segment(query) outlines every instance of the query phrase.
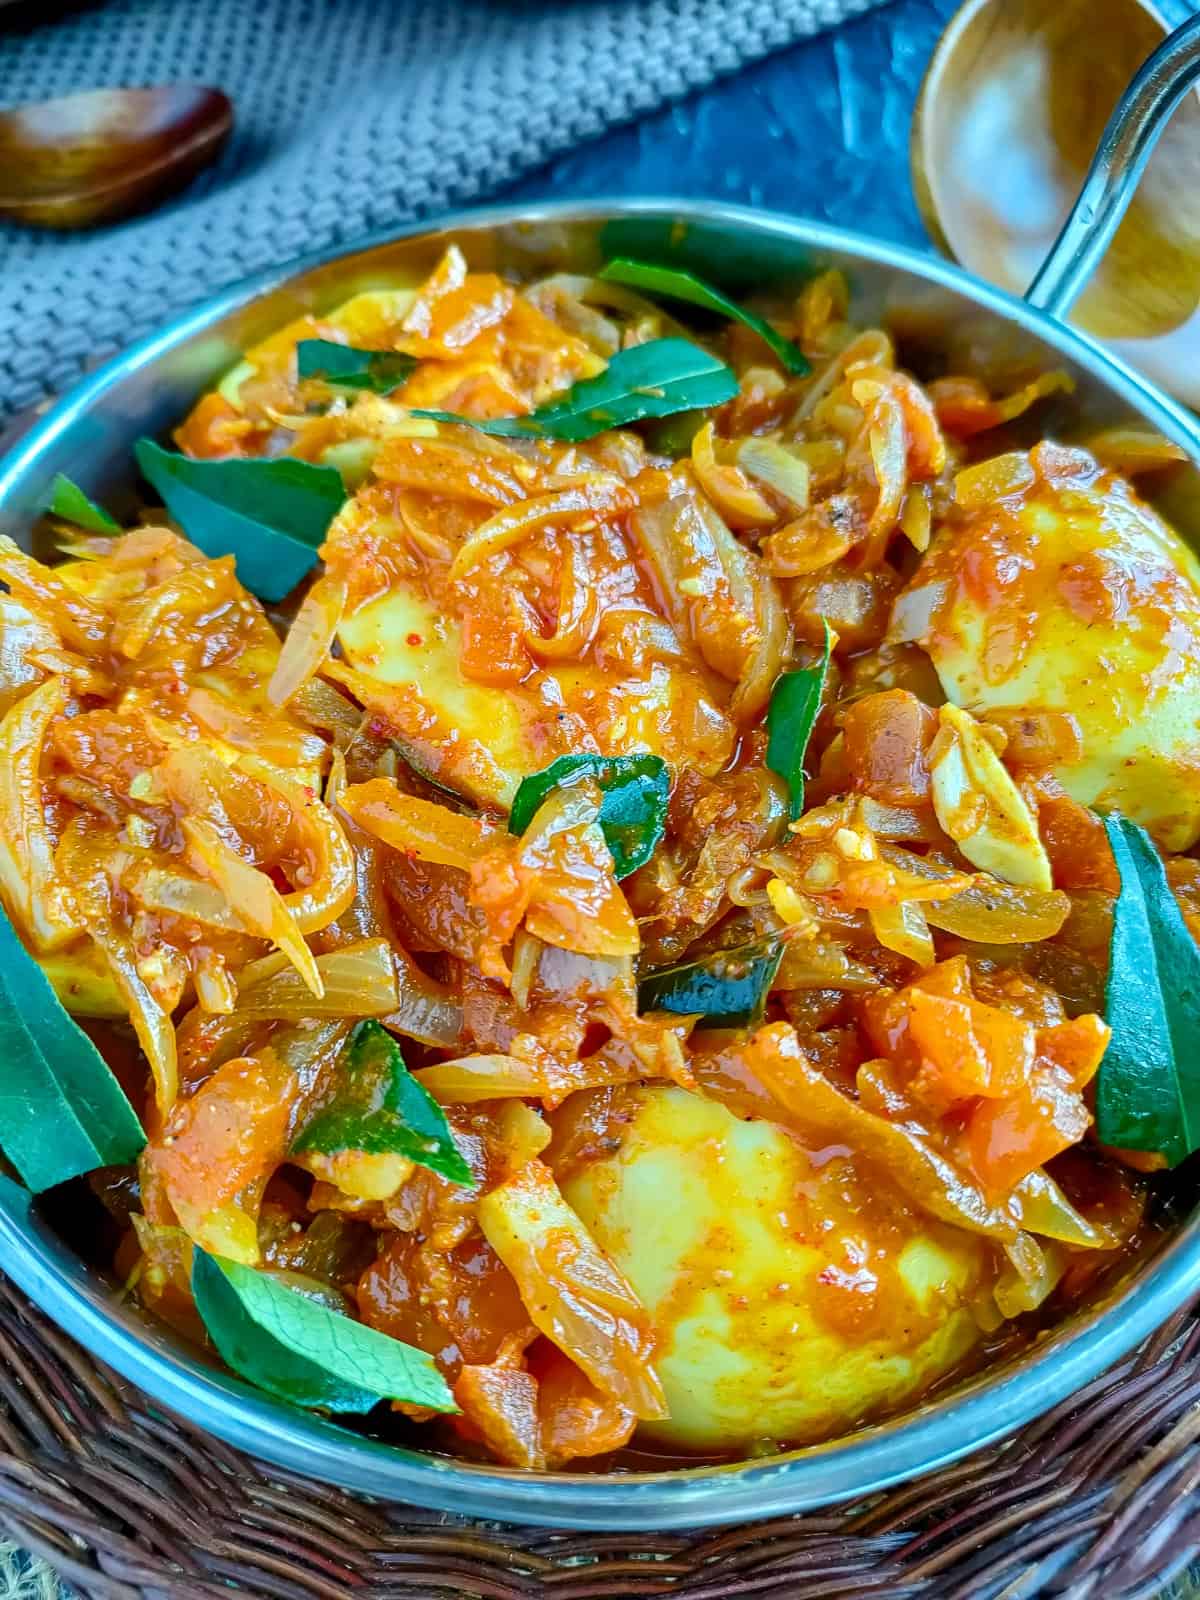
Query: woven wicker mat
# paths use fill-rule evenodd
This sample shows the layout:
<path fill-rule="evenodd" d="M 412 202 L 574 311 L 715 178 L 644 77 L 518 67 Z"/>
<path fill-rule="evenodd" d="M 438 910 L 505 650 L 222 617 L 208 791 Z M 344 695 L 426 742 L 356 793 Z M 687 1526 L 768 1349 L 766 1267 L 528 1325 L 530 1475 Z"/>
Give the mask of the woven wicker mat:
<path fill-rule="evenodd" d="M 157 1408 L 73 1343 L 0 1276 L 0 1531 L 51 1563 L 85 1600 L 229 1600 L 230 1589 L 275 1600 L 343 1600 L 359 1594 L 377 1600 L 611 1600 L 631 1596 L 680 1595 L 692 1600 L 846 1600 L 860 1595 L 898 1600 L 1150 1600 L 1200 1545 L 1200 1323 L 1195 1305 L 1178 1314 L 1141 1350 L 1010 1441 L 917 1483 L 830 1511 L 699 1534 L 586 1534 L 485 1525 L 405 1506 L 376 1505 L 255 1462 Z"/>

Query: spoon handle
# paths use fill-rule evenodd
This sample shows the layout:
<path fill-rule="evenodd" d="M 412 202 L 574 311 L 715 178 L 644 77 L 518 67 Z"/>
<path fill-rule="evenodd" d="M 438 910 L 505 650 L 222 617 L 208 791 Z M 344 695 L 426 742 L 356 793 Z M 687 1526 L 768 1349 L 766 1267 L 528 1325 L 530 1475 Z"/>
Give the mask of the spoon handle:
<path fill-rule="evenodd" d="M 1076 201 L 1055 242 L 1024 296 L 1027 303 L 1061 320 L 1067 315 L 1112 239 L 1135 192 L 1158 139 L 1181 99 L 1200 79 L 1200 13 L 1172 32 L 1142 66 L 1112 113 Z"/>

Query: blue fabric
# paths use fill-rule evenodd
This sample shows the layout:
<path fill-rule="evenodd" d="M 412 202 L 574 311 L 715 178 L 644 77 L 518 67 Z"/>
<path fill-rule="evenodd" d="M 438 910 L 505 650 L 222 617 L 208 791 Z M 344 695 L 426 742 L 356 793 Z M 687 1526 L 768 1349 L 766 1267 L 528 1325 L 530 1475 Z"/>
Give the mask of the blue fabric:
<path fill-rule="evenodd" d="M 913 200 L 908 169 L 909 132 L 918 89 L 935 43 L 960 0 L 897 0 L 837 29 L 777 53 L 720 84 L 572 150 L 502 191 L 505 198 L 671 195 L 709 198 L 809 216 L 917 248 L 931 249 Z"/>
<path fill-rule="evenodd" d="M 0 104 L 11 105 L 87 87 L 191 80 L 223 87 L 233 97 L 239 121 L 223 160 L 184 196 L 148 217 L 82 235 L 56 235 L 9 225 L 0 229 L 0 415 L 66 387 L 88 361 L 117 349 L 207 292 L 252 270 L 488 194 L 554 156 L 882 1 L 875 0 L 431 0 L 108 0 L 73 14 L 6 27 L 0 10 Z"/>

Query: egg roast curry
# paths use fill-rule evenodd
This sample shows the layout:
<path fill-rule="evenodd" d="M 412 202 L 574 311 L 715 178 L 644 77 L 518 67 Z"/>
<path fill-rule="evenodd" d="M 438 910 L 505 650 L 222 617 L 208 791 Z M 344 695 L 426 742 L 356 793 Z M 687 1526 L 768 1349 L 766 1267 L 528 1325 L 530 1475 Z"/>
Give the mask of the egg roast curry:
<path fill-rule="evenodd" d="M 1074 447 L 1031 437 L 1064 375 L 1037 372 L 999 392 L 978 375 L 911 378 L 885 332 L 849 327 L 842 281 L 820 276 L 770 317 L 806 361 L 782 359 L 751 324 L 683 325 L 684 308 L 605 279 L 561 275 L 523 286 L 468 268 L 454 249 L 423 285 L 361 294 L 254 347 L 176 432 L 188 462 L 293 460 L 337 469 L 345 486 L 314 569 L 279 607 L 248 593 L 232 553 L 197 547 L 179 503 L 121 534 L 60 525 L 54 562 L 0 550 L 0 891 L 7 914 L 67 1008 L 100 1042 L 149 1136 L 136 1167 L 91 1176 L 121 1231 L 115 1266 L 151 1311 L 205 1342 L 191 1283 L 197 1247 L 432 1357 L 457 1410 L 391 1397 L 429 1445 L 537 1469 L 638 1451 L 738 1456 L 833 1437 L 917 1399 L 1073 1304 L 1145 1242 L 1146 1185 L 1160 1155 L 1103 1146 L 1093 1125 L 1092 1081 L 1105 1053 L 1104 986 L 1117 876 L 1101 816 L 1115 811 L 1148 831 L 1193 931 L 1200 908 L 1200 568 L 1134 485 L 1179 459 L 1161 439 L 1113 430 Z M 611 370 L 619 354 L 682 338 L 732 374 L 724 400 L 630 425 L 527 434 L 502 428 Z M 468 1171 L 454 1178 L 407 1145 L 300 1136 L 341 1107 L 355 1063 L 393 1041 Z M 299 346 L 401 357 L 386 385 L 298 370 Z M 631 774 L 642 822 L 605 831 L 620 783 Z M 785 678 L 812 701 L 798 736 L 776 691 Z"/>

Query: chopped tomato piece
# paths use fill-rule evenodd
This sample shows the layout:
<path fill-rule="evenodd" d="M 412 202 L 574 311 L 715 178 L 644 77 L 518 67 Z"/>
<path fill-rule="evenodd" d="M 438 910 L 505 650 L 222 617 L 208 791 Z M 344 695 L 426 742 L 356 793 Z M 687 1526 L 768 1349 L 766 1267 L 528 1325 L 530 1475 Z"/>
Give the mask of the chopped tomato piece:
<path fill-rule="evenodd" d="M 532 670 L 532 661 L 524 645 L 515 617 L 501 617 L 488 609 L 478 608 L 465 614 L 459 664 L 463 675 L 478 682 L 502 686 L 518 683 Z"/>
<path fill-rule="evenodd" d="M 908 996 L 908 1021 L 910 1038 L 921 1060 L 914 1089 L 918 1097 L 943 1106 L 975 1095 L 1001 1099 L 1017 1093 L 1025 1083 L 1035 1060 L 1036 1032 L 1029 1024 L 1002 1010 L 973 1001 L 943 998 L 914 987 Z"/>
<path fill-rule="evenodd" d="M 607 1453 L 628 1443 L 637 1421 L 633 1411 L 595 1387 L 575 1364 L 546 1341 L 536 1349 L 532 1364 L 538 1380 L 538 1407 L 546 1466 L 558 1467 L 578 1459 Z"/>
<path fill-rule="evenodd" d="M 196 458 L 245 457 L 257 454 L 256 426 L 251 420 L 244 417 L 216 390 L 203 397 L 175 433 L 175 441 L 183 453 Z"/>
<path fill-rule="evenodd" d="M 1038 1052 L 1040 1058 L 1065 1071 L 1076 1088 L 1081 1089 L 1094 1077 L 1104 1055 L 1111 1033 L 1110 1029 L 1098 1015 L 1085 1014 L 1071 1020 L 1038 1031 Z"/>
<path fill-rule="evenodd" d="M 1096 814 L 1057 790 L 1057 785 L 1044 780 L 1037 791 L 1037 819 L 1039 835 L 1051 865 L 1055 888 L 1067 890 L 1097 889 L 1116 894 L 1119 889 L 1119 882 L 1102 821 Z"/>
<path fill-rule="evenodd" d="M 538 1408 L 538 1383 L 529 1373 L 509 1365 L 464 1365 L 453 1390 L 454 1396 L 466 1419 L 478 1432 L 492 1455 L 505 1464 L 526 1469 L 538 1469 L 546 1466 Z"/>
<path fill-rule="evenodd" d="M 222 1065 L 189 1100 L 176 1102 L 161 1134 L 148 1145 L 142 1159 L 153 1171 L 185 1230 L 201 1244 L 226 1254 L 234 1254 L 234 1243 L 253 1263 L 257 1258 L 253 1219 L 241 1204 L 247 1190 L 265 1183 L 286 1154 L 291 1110 L 299 1086 L 295 1075 L 268 1050 L 258 1057 L 239 1057 Z"/>
<path fill-rule="evenodd" d="M 1090 1114 L 1064 1074 L 1051 1068 L 1038 1073 L 1027 1094 L 1000 1100 L 981 1099 L 973 1108 L 966 1125 L 963 1142 L 969 1167 L 990 1195 L 1007 1194 L 1030 1173 L 1082 1138 L 1090 1123 Z"/>
<path fill-rule="evenodd" d="M 935 713 L 905 689 L 894 689 L 864 697 L 851 705 L 842 723 L 848 765 L 854 788 L 884 803 L 899 805 L 919 804 L 929 799 L 931 782 L 927 756 L 939 724 Z"/>

